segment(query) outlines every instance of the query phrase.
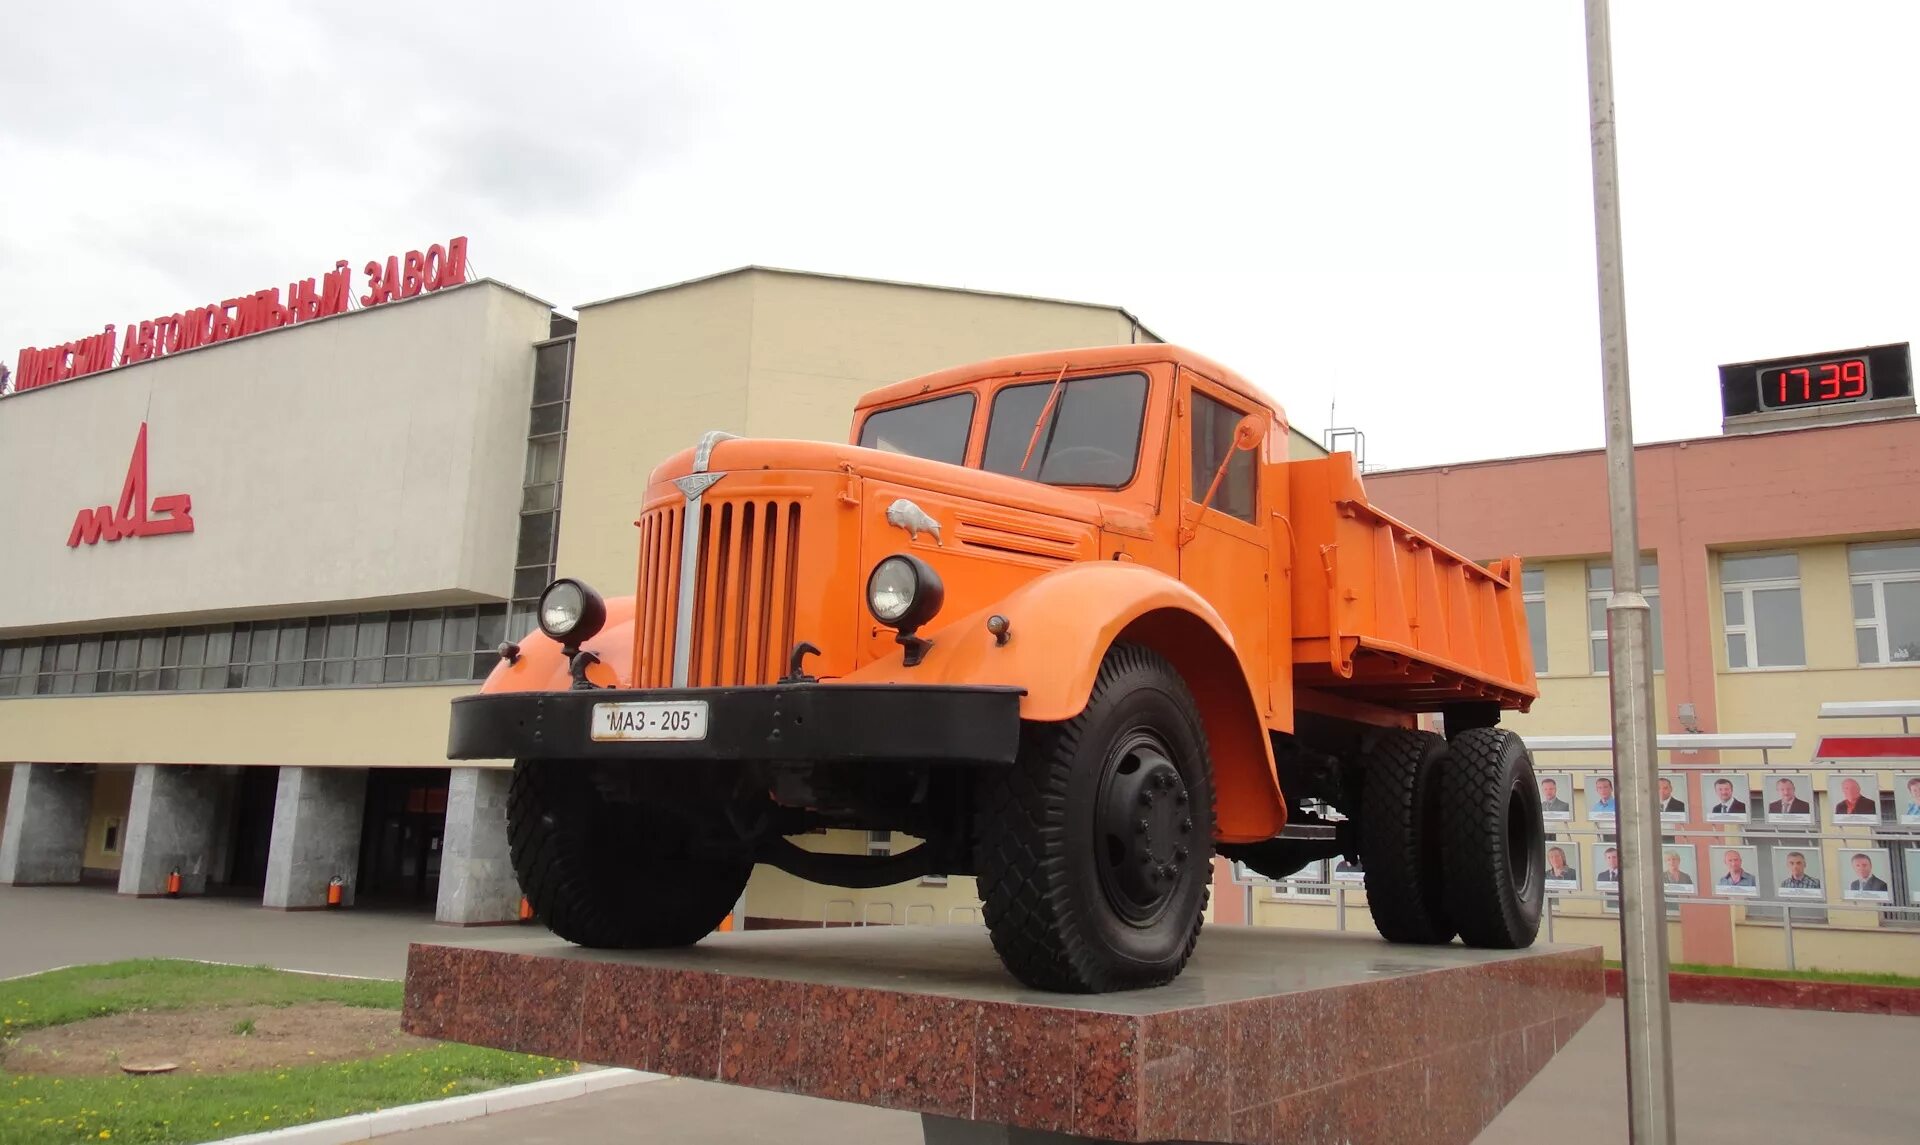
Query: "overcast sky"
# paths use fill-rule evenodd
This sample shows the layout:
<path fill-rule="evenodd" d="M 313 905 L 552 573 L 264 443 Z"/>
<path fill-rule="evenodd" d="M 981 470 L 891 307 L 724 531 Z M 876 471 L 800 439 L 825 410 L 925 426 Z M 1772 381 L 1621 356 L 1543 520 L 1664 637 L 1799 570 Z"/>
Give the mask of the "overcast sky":
<path fill-rule="evenodd" d="M 1581 0 L 1258 4 L 1195 15 L 1201 5 L 907 4 L 459 4 L 432 18 L 411 4 L 221 5 L 176 2 L 9 6 L 0 86 L 0 355 L 301 277 L 466 233 L 477 269 L 566 306 L 749 263 L 1118 303 L 1159 333 L 1233 365 L 1272 393 L 1313 436 L 1334 420 L 1366 430 L 1372 468 L 1598 446 L 1601 428 Z M 1717 363 L 1910 339 L 1919 310 L 1913 63 L 1920 7 L 1910 1 L 1615 0 L 1614 35 L 1636 432 L 1643 441 L 1718 432 Z"/>

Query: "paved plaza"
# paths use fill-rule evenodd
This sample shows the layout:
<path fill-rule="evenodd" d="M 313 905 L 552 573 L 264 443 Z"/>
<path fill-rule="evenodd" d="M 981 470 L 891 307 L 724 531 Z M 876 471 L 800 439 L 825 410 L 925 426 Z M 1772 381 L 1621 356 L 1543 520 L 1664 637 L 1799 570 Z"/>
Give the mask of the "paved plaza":
<path fill-rule="evenodd" d="M 1920 1022 L 1910 1018 L 1688 1005 L 1674 1008 L 1674 1033 L 1680 1136 L 1691 1145 L 1806 1139 L 1826 1145 L 1850 1145 L 1910 1139 L 1914 1130 L 1912 1072 Z M 133 900 L 86 888 L 0 888 L 0 978 L 68 964 L 134 957 L 169 956 L 269 964 L 294 969 L 384 977 L 403 974 L 406 942 L 485 937 L 472 931 L 437 925 L 424 915 L 359 911 L 341 914 L 273 912 L 239 900 Z M 708 1143 L 757 1142 L 804 1145 L 859 1141 L 866 1145 L 919 1145 L 920 1125 L 915 1115 L 675 1079 L 671 1079 L 386 1139 L 401 1145 L 571 1144 L 584 1141 Z M 1616 1144 L 1626 1139 L 1621 1006 L 1610 1001 L 1481 1136 L 1485 1145 L 1527 1145 L 1550 1138 L 1558 1145 Z"/>

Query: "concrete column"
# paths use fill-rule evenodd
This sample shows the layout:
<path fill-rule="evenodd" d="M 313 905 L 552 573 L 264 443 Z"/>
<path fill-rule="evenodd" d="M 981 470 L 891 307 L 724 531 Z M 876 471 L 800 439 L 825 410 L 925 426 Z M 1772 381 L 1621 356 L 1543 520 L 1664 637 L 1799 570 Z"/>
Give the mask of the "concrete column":
<path fill-rule="evenodd" d="M 211 872 L 223 782 L 216 768 L 145 764 L 136 769 L 123 848 L 119 893 L 148 897 L 166 894 L 169 875 L 176 870 L 182 874 L 182 894 L 203 895 Z"/>
<path fill-rule="evenodd" d="M 0 885 L 76 884 L 80 881 L 92 795 L 92 772 L 83 767 L 46 764 L 18 764 L 13 767 L 4 830 L 0 832 Z"/>
<path fill-rule="evenodd" d="M 511 771 L 501 768 L 455 767 L 452 771 L 447 803 L 436 916 L 438 922 L 466 925 L 516 921 L 521 893 L 510 859 L 506 812 Z"/>
<path fill-rule="evenodd" d="M 281 767 L 279 771 L 263 906 L 279 909 L 302 909 L 326 907 L 328 884 L 333 877 L 344 879 L 342 905 L 352 905 L 357 874 L 367 778 L 364 768 Z"/>

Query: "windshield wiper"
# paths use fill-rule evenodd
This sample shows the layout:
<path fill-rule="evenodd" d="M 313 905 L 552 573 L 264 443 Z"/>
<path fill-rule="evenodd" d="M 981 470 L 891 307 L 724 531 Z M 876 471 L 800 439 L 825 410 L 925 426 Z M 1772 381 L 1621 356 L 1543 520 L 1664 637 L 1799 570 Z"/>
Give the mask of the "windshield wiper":
<path fill-rule="evenodd" d="M 1048 397 L 1035 423 L 1022 461 L 1017 473 L 1024 474 L 1060 394 L 1067 367 L 1064 363 L 1050 390 Z"/>

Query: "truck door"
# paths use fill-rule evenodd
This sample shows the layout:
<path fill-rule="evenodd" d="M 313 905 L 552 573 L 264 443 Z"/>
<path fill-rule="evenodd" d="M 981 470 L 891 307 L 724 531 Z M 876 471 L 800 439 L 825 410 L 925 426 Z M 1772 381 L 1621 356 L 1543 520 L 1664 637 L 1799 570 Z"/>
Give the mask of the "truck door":
<path fill-rule="evenodd" d="M 1180 578 L 1215 606 L 1234 637 L 1262 715 L 1272 714 L 1268 656 L 1269 534 L 1260 524 L 1272 507 L 1262 504 L 1261 458 L 1265 448 L 1233 451 L 1235 427 L 1245 416 L 1256 411 L 1251 403 L 1189 370 L 1182 370 L 1179 403 L 1181 425 L 1174 456 L 1180 459 L 1182 475 Z M 1222 462 L 1233 453 L 1206 509 L 1200 505 Z"/>

